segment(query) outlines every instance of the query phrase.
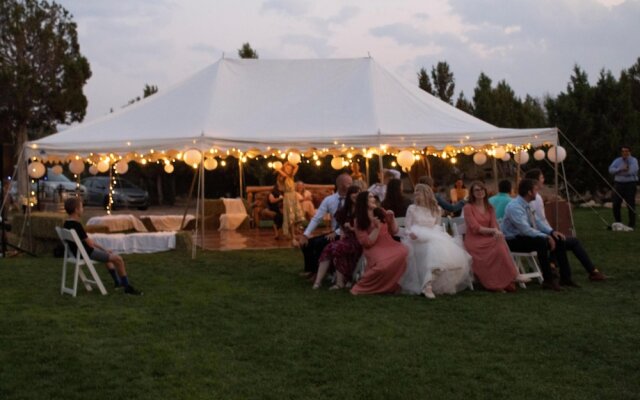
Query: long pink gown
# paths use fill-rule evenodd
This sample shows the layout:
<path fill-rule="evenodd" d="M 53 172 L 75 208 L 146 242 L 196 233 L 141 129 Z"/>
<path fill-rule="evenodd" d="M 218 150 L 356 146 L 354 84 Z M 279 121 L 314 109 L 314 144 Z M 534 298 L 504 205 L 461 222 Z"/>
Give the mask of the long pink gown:
<path fill-rule="evenodd" d="M 502 290 L 506 288 L 515 280 L 517 273 L 506 242 L 503 238 L 496 238 L 491 235 L 487 235 L 479 233 L 480 227 L 493 228 L 499 228 L 497 222 L 494 210 L 492 206 L 482 214 L 474 205 L 468 204 L 464 208 L 464 217 L 467 229 L 464 239 L 465 248 L 472 255 L 472 270 L 484 288 L 491 290 Z"/>
<path fill-rule="evenodd" d="M 374 229 L 372 224 L 367 231 L 360 230 L 356 230 L 356 236 L 363 248 L 363 252 L 367 262 L 365 272 L 363 276 L 351 290 L 351 294 L 374 294 L 395 293 L 399 291 L 400 287 L 399 282 L 405 272 L 408 252 L 407 248 L 402 244 L 394 240 L 389 232 L 387 223 L 381 223 L 379 233 L 376 241 L 372 243 L 369 239 L 370 232 Z"/>

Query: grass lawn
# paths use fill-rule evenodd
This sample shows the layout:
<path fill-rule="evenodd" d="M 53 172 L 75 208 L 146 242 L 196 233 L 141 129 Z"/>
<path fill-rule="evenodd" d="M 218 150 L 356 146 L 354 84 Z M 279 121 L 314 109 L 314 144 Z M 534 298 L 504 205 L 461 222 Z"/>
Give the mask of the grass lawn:
<path fill-rule="evenodd" d="M 543 292 L 536 283 L 514 294 L 498 294 L 478 291 L 440 297 L 433 301 L 409 296 L 352 296 L 347 292 L 311 291 L 311 284 L 298 277 L 303 257 L 295 250 L 219 252 L 200 253 L 197 261 L 175 253 L 126 256 L 132 283 L 146 292 L 143 297 L 130 297 L 111 290 L 107 297 L 81 290 L 77 299 L 58 293 L 62 259 L 24 257 L 0 260 L 0 399 L 303 399 L 324 398 L 347 399 L 501 399 L 640 399 L 640 305 L 638 291 L 639 233 L 608 232 L 591 211 L 578 210 L 576 218 L 580 237 L 597 265 L 611 278 L 605 283 L 590 283 L 576 260 L 571 258 L 575 280 L 584 287 L 561 293 Z M 103 268 L 99 272 L 110 290 L 110 279 Z"/>

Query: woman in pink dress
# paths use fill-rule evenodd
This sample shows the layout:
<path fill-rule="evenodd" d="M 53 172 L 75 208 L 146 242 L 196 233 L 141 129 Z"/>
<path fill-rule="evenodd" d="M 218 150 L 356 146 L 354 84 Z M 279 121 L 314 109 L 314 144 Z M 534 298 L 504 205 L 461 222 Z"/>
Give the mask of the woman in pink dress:
<path fill-rule="evenodd" d="M 366 268 L 363 276 L 351 290 L 351 294 L 372 294 L 395 293 L 400 290 L 399 282 L 405 272 L 408 252 L 406 247 L 393 239 L 391 235 L 397 233 L 398 229 L 393 212 L 378 208 L 375 197 L 368 192 L 361 192 L 356 199 L 356 236 L 363 248 L 363 252 L 366 259 Z"/>
<path fill-rule="evenodd" d="M 514 283 L 518 275 L 505 240 L 497 222 L 494 209 L 488 202 L 487 190 L 483 183 L 475 181 L 471 184 L 469 192 L 469 202 L 463 209 L 466 231 L 464 242 L 465 247 L 472 257 L 472 269 L 475 275 L 484 288 L 493 291 L 515 291 L 516 287 Z"/>

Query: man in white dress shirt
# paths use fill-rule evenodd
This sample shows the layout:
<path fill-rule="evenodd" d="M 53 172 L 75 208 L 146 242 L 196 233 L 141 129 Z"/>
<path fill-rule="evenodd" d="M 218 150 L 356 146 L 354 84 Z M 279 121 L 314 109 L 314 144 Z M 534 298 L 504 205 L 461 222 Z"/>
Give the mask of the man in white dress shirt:
<path fill-rule="evenodd" d="M 383 202 L 386 195 L 387 184 L 390 180 L 395 178 L 400 180 L 401 176 L 400 171 L 389 169 L 384 169 L 381 175 L 381 182 L 375 183 L 371 185 L 368 191 L 372 194 L 378 199 L 379 203 Z"/>
<path fill-rule="evenodd" d="M 335 215 L 339 208 L 344 204 L 344 200 L 348 189 L 352 184 L 352 179 L 349 174 L 343 173 L 336 178 L 336 193 L 329 196 L 325 197 L 304 232 L 299 241 L 304 257 L 305 264 L 304 271 L 306 275 L 311 276 L 317 272 L 319 259 L 323 249 L 329 243 L 340 238 L 340 227 L 335 219 Z M 332 231 L 324 235 L 317 236 L 312 238 L 311 236 L 313 232 L 323 219 L 327 212 L 331 215 L 331 225 Z"/>

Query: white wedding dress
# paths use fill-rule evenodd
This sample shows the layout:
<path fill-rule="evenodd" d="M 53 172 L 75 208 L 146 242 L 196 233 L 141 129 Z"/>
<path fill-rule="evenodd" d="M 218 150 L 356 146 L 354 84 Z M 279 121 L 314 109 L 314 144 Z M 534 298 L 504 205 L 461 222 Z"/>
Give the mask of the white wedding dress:
<path fill-rule="evenodd" d="M 471 286 L 472 281 L 471 266 L 471 256 L 449 235 L 442 229 L 440 213 L 434 216 L 427 208 L 413 204 L 408 208 L 405 220 L 405 235 L 403 242 L 409 249 L 407 268 L 400 282 L 403 292 L 411 294 L 421 294 L 427 282 L 431 282 L 433 293 L 438 294 L 453 294 Z M 416 234 L 417 239 L 411 239 L 410 233 Z"/>

